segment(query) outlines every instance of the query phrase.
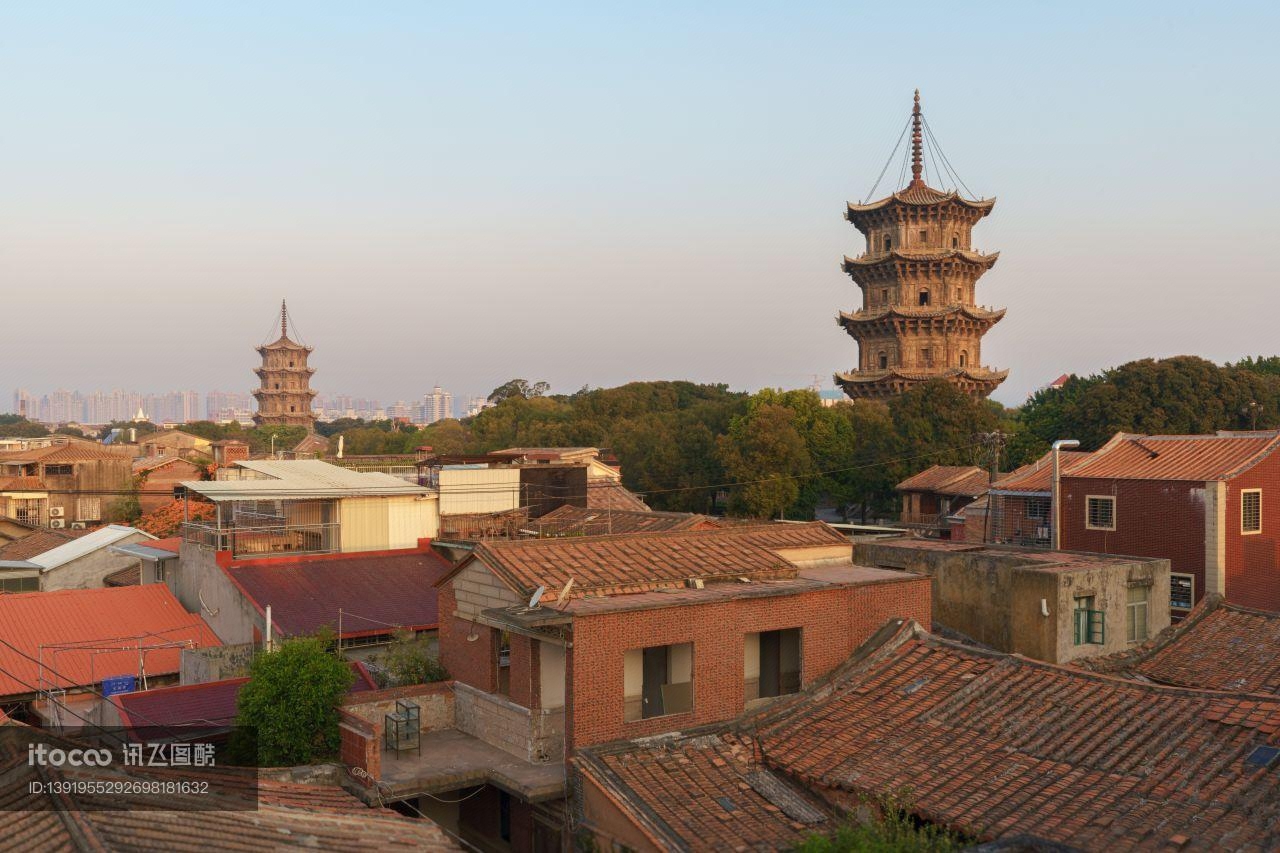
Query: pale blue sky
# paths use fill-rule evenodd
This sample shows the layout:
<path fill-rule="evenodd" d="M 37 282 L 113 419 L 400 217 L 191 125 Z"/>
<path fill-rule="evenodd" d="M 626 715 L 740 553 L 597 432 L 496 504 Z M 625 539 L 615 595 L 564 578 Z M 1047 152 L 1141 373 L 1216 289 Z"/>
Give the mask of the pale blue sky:
<path fill-rule="evenodd" d="M 1280 186 L 1274 3 L 881 3 L 653 5 L 363 3 L 27 3 L 0 9 L 0 388 L 250 388 L 254 353 L 284 295 L 315 354 L 318 390 L 407 399 L 439 383 L 459 395 L 485 392 L 511 376 L 549 380 L 557 391 L 663 377 L 728 382 L 732 387 L 801 386 L 854 364 L 855 345 L 832 318 L 855 304 L 856 287 L 837 269 L 841 254 L 861 252 L 861 239 L 840 213 L 872 186 L 920 86 L 926 115 L 967 185 L 1000 201 L 974 242 L 1003 256 L 979 286 L 980 301 L 1010 309 L 985 341 L 985 361 L 1013 372 L 996 398 L 1013 403 L 1063 371 L 1087 372 L 1142 356 L 1194 352 L 1217 360 L 1276 351 L 1275 198 Z"/>

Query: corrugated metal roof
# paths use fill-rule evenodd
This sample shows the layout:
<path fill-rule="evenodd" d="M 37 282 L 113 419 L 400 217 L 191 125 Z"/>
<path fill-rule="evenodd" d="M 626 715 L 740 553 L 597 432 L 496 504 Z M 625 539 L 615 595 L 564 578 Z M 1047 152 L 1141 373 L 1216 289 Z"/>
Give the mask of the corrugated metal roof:
<path fill-rule="evenodd" d="M 5 640 L 18 650 L 0 644 L 0 696 L 31 693 L 38 687 L 50 688 L 88 685 L 111 675 L 138 674 L 140 642 L 146 673 L 151 676 L 179 671 L 181 644 L 194 648 L 221 645 L 217 637 L 199 617 L 187 612 L 164 584 L 0 595 L 0 618 Z M 47 669 L 41 685 L 40 662 L 42 654 Z"/>
<path fill-rule="evenodd" d="M 1280 431 L 1223 433 L 1215 435 L 1144 435 L 1119 433 L 1086 461 L 1073 467 L 1068 474 L 1073 478 L 1199 481 L 1226 479 L 1243 471 L 1274 451 L 1280 442 Z"/>
<path fill-rule="evenodd" d="M 135 528 L 113 524 L 99 529 L 45 552 L 29 558 L 31 562 L 38 564 L 43 570 L 47 571 L 87 555 L 97 550 L 114 544 L 135 534 L 150 539 L 155 539 L 151 535 Z"/>
<path fill-rule="evenodd" d="M 238 466 L 264 475 L 264 479 L 184 482 L 182 486 L 215 502 L 241 500 L 276 499 L 293 499 L 370 496 L 423 495 L 433 494 L 432 490 L 382 472 L 360 472 L 316 460 L 256 460 L 239 462 Z"/>

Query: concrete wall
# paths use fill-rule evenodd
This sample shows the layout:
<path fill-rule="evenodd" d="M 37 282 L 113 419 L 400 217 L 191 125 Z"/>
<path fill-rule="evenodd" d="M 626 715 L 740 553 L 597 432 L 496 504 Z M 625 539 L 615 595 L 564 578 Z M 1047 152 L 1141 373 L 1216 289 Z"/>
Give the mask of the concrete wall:
<path fill-rule="evenodd" d="M 180 683 L 184 685 L 201 683 L 248 676 L 250 665 L 258 647 L 251 643 L 181 650 Z"/>
<path fill-rule="evenodd" d="M 472 468 L 442 467 L 438 473 L 438 481 L 440 493 L 440 512 L 445 515 L 492 513 L 512 510 L 520 507 L 520 470 L 516 468 Z"/>
<path fill-rule="evenodd" d="M 217 563 L 214 549 L 183 541 L 177 569 L 169 574 L 168 583 L 171 590 L 188 611 L 200 615 L 224 644 L 232 645 L 254 642 L 261 639 L 265 625 L 264 618 L 232 582 Z"/>
<path fill-rule="evenodd" d="M 138 558 L 112 551 L 109 546 L 104 546 L 82 557 L 41 573 L 41 591 L 71 589 L 99 588 L 105 586 L 104 579 L 108 574 L 136 565 Z M 139 531 L 111 544 L 120 545 L 151 542 L 153 538 Z"/>
<path fill-rule="evenodd" d="M 561 762 L 565 759 L 565 716 L 563 710 L 532 710 L 496 694 L 488 693 L 461 682 L 455 682 L 454 703 L 456 726 L 458 730 L 491 744 L 523 760 L 533 763 Z"/>

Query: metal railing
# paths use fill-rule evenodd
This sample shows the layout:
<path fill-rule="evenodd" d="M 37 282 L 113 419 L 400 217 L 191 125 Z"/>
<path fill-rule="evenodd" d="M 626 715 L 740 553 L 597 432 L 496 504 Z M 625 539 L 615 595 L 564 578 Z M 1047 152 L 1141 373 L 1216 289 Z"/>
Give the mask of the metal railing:
<path fill-rule="evenodd" d="M 182 525 L 182 541 L 221 551 L 230 551 L 235 558 L 247 558 L 285 554 L 298 555 L 334 553 L 340 551 L 340 525 L 333 523 L 323 524 L 281 525 L 248 527 L 232 526 L 221 527 L 188 522 Z"/>

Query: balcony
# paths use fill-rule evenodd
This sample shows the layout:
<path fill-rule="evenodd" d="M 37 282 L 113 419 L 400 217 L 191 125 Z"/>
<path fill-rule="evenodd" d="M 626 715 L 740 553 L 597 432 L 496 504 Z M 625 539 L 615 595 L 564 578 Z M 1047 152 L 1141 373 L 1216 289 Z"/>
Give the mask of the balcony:
<path fill-rule="evenodd" d="M 220 551 L 230 551 L 235 559 L 283 555 L 307 555 L 336 553 L 341 550 L 339 525 L 335 523 L 321 524 L 283 524 L 256 526 L 221 526 L 188 522 L 182 525 L 181 532 L 183 541 Z"/>

